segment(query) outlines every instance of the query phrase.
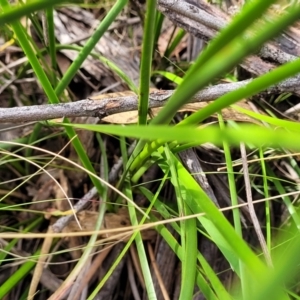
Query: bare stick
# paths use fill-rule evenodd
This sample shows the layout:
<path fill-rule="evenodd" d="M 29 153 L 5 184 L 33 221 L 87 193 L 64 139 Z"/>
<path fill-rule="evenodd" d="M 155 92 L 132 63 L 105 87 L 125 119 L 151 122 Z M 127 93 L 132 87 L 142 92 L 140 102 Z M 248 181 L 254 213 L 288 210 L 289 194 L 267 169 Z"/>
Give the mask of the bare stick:
<path fill-rule="evenodd" d="M 98 98 L 81 100 L 76 102 L 57 104 L 36 105 L 24 107 L 0 108 L 0 123 L 12 123 L 48 120 L 65 117 L 72 117 L 87 116 L 103 118 L 103 117 L 123 112 L 137 110 L 138 106 L 138 96 L 131 92 L 125 92 L 123 93 L 115 93 L 102 95 Z M 211 101 L 227 93 L 247 85 L 251 80 L 240 81 L 240 82 L 221 84 L 206 88 L 192 97 L 190 103 Z M 299 85 L 300 75 L 284 81 L 267 89 L 264 93 L 277 93 L 288 92 L 299 93 Z M 158 90 L 152 90 L 150 94 L 149 103 L 149 108 L 162 107 L 173 93 L 173 90 L 166 91 Z"/>

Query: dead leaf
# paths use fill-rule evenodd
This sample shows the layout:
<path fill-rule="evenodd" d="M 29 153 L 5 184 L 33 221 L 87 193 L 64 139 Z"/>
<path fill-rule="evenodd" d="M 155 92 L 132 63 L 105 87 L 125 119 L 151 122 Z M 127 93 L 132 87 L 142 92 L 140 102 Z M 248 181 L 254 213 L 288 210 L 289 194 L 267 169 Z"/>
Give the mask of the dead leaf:
<path fill-rule="evenodd" d="M 86 211 L 79 212 L 77 215 L 78 218 L 82 227 L 82 231 L 79 227 L 75 220 L 71 221 L 63 231 L 69 232 L 88 231 L 93 231 L 95 228 L 96 221 L 99 215 L 98 212 L 89 211 L 85 210 Z M 118 213 L 106 213 L 104 219 L 104 223 L 101 229 L 116 229 L 131 226 L 131 224 L 127 209 L 119 209 Z M 150 240 L 154 238 L 157 232 L 153 229 L 149 229 L 141 231 L 142 236 L 144 240 Z M 110 238 L 114 239 L 114 237 L 119 234 L 114 232 L 108 233 L 100 235 L 103 238 Z M 132 232 L 128 233 L 122 233 L 122 240 L 127 241 L 130 237 Z M 117 238 L 120 239 L 120 237 Z"/>
<path fill-rule="evenodd" d="M 109 123 L 120 124 L 130 124 L 138 122 L 138 111 L 131 111 L 129 112 L 124 112 L 105 117 L 103 120 Z M 222 110 L 222 115 L 225 120 L 231 120 L 240 122 L 244 122 L 258 124 L 262 124 L 258 121 L 237 111 L 230 107 L 229 107 Z M 195 112 L 207 106 L 210 102 L 198 102 L 194 103 L 190 103 L 183 106 L 178 112 Z M 238 103 L 237 105 L 243 108 L 248 110 L 252 110 L 251 106 L 247 103 L 246 99 Z M 161 109 L 160 107 L 151 109 L 153 116 L 156 116 Z M 261 110 L 259 113 L 264 114 Z M 217 117 L 214 114 L 213 117 Z"/>

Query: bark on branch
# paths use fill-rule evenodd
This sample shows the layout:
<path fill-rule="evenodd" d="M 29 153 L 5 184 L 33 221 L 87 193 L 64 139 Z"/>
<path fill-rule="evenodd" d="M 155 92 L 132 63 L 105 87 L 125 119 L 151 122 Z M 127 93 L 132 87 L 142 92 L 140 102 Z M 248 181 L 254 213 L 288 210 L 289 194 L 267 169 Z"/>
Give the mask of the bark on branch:
<path fill-rule="evenodd" d="M 118 113 L 137 110 L 138 106 L 138 96 L 131 92 L 126 92 L 122 93 L 115 93 L 102 95 L 99 97 L 91 98 L 69 103 L 55 104 L 37 105 L 24 107 L 0 108 L 0 123 L 16 123 L 32 121 L 39 121 L 65 117 L 80 117 L 84 116 L 97 117 L 101 118 Z M 247 85 L 251 80 L 246 80 L 234 83 L 219 84 L 205 89 L 195 95 L 190 101 L 190 103 L 212 101 L 221 96 L 231 91 Z M 276 93 L 289 92 L 298 93 L 300 74 L 268 89 L 263 93 Z M 173 90 L 164 91 L 160 90 L 151 90 L 149 101 L 149 108 L 163 107 L 169 97 L 173 94 Z"/>
<path fill-rule="evenodd" d="M 206 41 L 208 41 L 215 37 L 215 35 L 229 23 L 231 17 L 215 7 L 201 0 L 194 1 L 190 0 L 185 1 L 181 0 L 158 0 L 158 9 L 178 26 L 182 28 L 193 35 Z M 252 55 L 245 58 L 241 65 L 243 68 L 256 75 L 261 75 L 267 73 L 277 65 L 274 63 L 283 64 L 291 61 L 297 58 L 300 54 L 300 45 L 293 37 L 297 31 L 294 27 L 293 30 L 287 29 L 287 34 L 278 36 L 274 41 L 271 41 L 264 44 L 257 55 Z"/>

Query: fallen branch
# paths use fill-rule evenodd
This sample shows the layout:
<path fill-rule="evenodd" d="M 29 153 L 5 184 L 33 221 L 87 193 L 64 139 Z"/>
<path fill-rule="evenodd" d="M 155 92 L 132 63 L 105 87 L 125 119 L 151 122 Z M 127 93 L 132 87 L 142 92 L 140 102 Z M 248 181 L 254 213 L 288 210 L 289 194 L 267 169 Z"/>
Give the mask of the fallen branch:
<path fill-rule="evenodd" d="M 158 9 L 178 26 L 182 28 L 186 31 L 195 36 L 202 39 L 206 42 L 214 38 L 218 32 L 226 26 L 230 21 L 231 17 L 215 7 L 206 3 L 202 0 L 195 1 L 189 0 L 185 1 L 171 0 L 158 0 Z M 287 35 L 277 37 L 278 43 L 274 42 L 268 42 L 264 44 L 257 55 L 248 56 L 241 64 L 241 66 L 250 72 L 256 75 L 261 75 L 266 73 L 277 66 L 269 61 L 270 60 L 279 64 L 286 63 L 295 60 L 300 53 L 300 47 L 298 42 L 289 35 L 288 43 L 292 49 L 284 47 L 286 43 L 282 40 L 287 38 Z M 295 55 L 290 54 L 291 50 Z"/>
<path fill-rule="evenodd" d="M 0 123 L 16 123 L 32 121 L 39 121 L 48 120 L 65 117 L 81 117 L 86 116 L 102 118 L 115 114 L 128 111 L 133 111 L 138 109 L 138 96 L 132 92 L 128 92 L 107 94 L 92 98 L 69 103 L 38 105 L 24 107 L 0 108 Z M 206 88 L 196 94 L 191 98 L 190 103 L 212 101 L 225 94 L 247 85 L 251 80 L 239 81 L 241 82 L 220 84 Z M 282 82 L 267 89 L 264 93 L 277 93 L 288 92 L 299 93 L 299 85 L 300 75 Z M 162 107 L 173 93 L 173 90 L 151 90 L 149 100 L 149 108 Z"/>

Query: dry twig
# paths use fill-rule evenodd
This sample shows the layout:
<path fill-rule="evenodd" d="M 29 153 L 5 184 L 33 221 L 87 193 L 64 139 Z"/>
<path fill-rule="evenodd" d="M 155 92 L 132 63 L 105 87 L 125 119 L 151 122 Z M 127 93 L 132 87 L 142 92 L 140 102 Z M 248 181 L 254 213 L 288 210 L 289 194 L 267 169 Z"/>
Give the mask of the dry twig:
<path fill-rule="evenodd" d="M 128 91 L 129 92 L 107 94 L 92 98 L 70 103 L 55 104 L 37 105 L 24 107 L 0 108 L 0 123 L 18 123 L 23 122 L 48 120 L 65 117 L 73 117 L 86 116 L 103 118 L 107 116 L 123 112 L 137 110 L 138 106 L 138 96 L 132 92 Z M 193 96 L 190 102 L 202 102 L 211 101 L 227 93 L 247 85 L 251 80 L 240 81 L 240 82 L 220 84 L 206 88 Z M 296 76 L 271 87 L 266 90 L 267 93 L 274 93 L 291 92 L 297 94 L 299 93 L 299 84 L 300 76 Z M 150 94 L 149 103 L 149 108 L 162 107 L 173 93 L 173 90 L 152 90 Z"/>

